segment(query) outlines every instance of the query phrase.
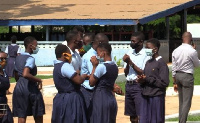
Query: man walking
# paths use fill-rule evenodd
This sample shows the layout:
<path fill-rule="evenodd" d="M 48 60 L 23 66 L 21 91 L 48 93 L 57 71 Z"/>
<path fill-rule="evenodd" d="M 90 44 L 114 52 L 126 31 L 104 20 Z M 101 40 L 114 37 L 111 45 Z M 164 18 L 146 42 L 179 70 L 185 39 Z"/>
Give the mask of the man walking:
<path fill-rule="evenodd" d="M 189 110 L 190 110 L 193 93 L 194 83 L 194 79 L 193 75 L 194 71 L 194 67 L 198 67 L 200 64 L 200 62 L 198 58 L 198 54 L 191 44 L 192 44 L 192 36 L 190 32 L 185 32 L 182 37 L 182 45 L 181 45 L 173 51 L 172 56 L 172 74 L 174 86 L 174 90 L 179 93 L 179 122 L 182 123 L 186 123 Z"/>

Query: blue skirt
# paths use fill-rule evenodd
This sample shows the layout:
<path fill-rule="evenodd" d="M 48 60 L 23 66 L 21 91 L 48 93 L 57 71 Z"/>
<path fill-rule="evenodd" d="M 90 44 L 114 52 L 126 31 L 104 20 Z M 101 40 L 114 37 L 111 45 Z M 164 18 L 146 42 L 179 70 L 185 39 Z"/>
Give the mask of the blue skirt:
<path fill-rule="evenodd" d="M 7 66 L 6 64 L 5 70 L 8 76 L 10 77 L 14 77 L 14 72 L 15 64 L 14 66 L 15 58 L 11 57 L 9 57 L 7 61 Z"/>
<path fill-rule="evenodd" d="M 146 96 L 144 96 L 142 103 L 141 111 L 140 122 L 141 123 L 164 123 L 165 121 L 165 95 L 161 95 L 159 96 L 152 97 Z"/>
<path fill-rule="evenodd" d="M 111 90 L 104 88 L 96 88 L 93 95 L 92 101 L 90 107 L 90 123 L 114 123 L 116 122 L 117 110 L 117 103 L 115 97 L 112 92 Z"/>
<path fill-rule="evenodd" d="M 13 101 L 12 99 L 13 107 L 13 115 L 14 117 L 18 117 L 25 118 L 27 116 L 43 116 L 44 113 L 45 115 L 45 110 L 44 101 L 42 95 L 35 82 L 31 82 L 26 79 L 22 77 L 20 77 L 14 89 L 13 94 Z"/>
<path fill-rule="evenodd" d="M 2 116 L 0 116 L 0 123 L 13 123 L 13 116 L 10 109 L 8 105 L 5 107 L 7 108 L 6 115 Z M 4 97 L 0 97 L 0 104 L 7 104 L 7 99 L 5 95 Z M 3 108 L 1 105 L 0 108 L 1 110 Z M 0 112 L 1 113 L 3 113 L 2 110 Z"/>
<path fill-rule="evenodd" d="M 86 107 L 84 102 L 83 97 L 81 92 L 73 91 L 75 92 L 67 93 L 63 93 L 59 94 L 59 93 L 54 97 L 53 104 L 53 109 L 51 122 L 54 123 L 88 123 L 87 120 L 86 111 Z"/>

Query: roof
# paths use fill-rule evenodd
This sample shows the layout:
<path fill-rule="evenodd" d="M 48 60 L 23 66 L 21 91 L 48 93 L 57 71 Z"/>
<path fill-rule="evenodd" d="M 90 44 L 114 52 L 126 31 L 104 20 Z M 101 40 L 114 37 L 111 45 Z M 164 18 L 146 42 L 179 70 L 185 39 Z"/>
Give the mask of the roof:
<path fill-rule="evenodd" d="M 139 23 L 143 24 L 156 19 L 170 15 L 187 8 L 200 4 L 200 0 L 122 0 L 72 0 L 13 0 L 0 0 L 0 25 L 90 25 L 101 24 L 106 25 L 107 24 L 114 25 L 135 25 Z"/>

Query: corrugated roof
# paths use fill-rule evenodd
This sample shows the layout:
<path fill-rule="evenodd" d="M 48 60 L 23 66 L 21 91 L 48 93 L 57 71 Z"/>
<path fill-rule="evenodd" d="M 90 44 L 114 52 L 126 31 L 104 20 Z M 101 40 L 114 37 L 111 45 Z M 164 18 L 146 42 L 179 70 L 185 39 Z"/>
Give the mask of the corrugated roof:
<path fill-rule="evenodd" d="M 138 20 L 145 24 L 147 20 L 157 19 L 162 16 L 166 16 L 174 13 L 182 9 L 193 6 L 197 4 L 200 4 L 200 0 L 0 0 L 0 20 L 64 20 L 62 21 L 69 20 L 98 20 L 125 20 L 134 21 L 133 23 L 137 24 Z M 1 23 L 6 22 L 4 21 L 0 21 Z"/>

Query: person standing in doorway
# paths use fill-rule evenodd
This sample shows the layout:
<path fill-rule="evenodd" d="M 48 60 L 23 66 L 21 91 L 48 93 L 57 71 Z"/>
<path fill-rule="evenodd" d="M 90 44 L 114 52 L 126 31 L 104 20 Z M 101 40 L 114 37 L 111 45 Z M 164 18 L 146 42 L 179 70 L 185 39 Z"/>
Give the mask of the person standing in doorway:
<path fill-rule="evenodd" d="M 8 55 L 7 66 L 6 64 L 5 70 L 9 78 L 14 77 L 14 65 L 15 59 L 19 54 L 20 56 L 21 48 L 15 43 L 17 42 L 17 38 L 16 36 L 12 36 L 11 39 L 11 41 L 12 43 L 6 47 L 5 53 Z M 8 89 L 7 94 L 11 94 L 11 93 Z"/>
<path fill-rule="evenodd" d="M 130 45 L 132 49 L 126 54 L 123 56 L 123 60 L 125 63 L 124 67 L 125 67 L 124 71 L 126 78 L 127 81 L 125 87 L 126 92 L 125 95 L 125 113 L 123 114 L 130 116 L 130 119 L 131 123 L 138 123 L 139 118 L 140 114 L 142 97 L 142 93 L 141 95 L 142 90 L 140 84 L 136 82 L 137 76 L 137 75 L 141 75 L 143 72 L 143 70 L 147 61 L 150 57 L 147 56 L 144 47 L 143 49 L 143 44 L 145 37 L 143 33 L 139 32 L 136 32 L 132 34 L 131 39 L 131 43 Z"/>
<path fill-rule="evenodd" d="M 194 48 L 192 44 L 192 34 L 189 32 L 185 32 L 182 36 L 182 45 L 181 45 L 173 51 L 172 56 L 172 74 L 174 86 L 174 90 L 179 93 L 179 122 L 182 123 L 186 123 L 188 115 L 191 106 L 192 96 L 193 98 L 194 79 L 193 75 L 194 71 L 194 68 L 199 66 L 200 64 L 200 62 L 198 58 L 198 54 L 196 50 Z"/>

